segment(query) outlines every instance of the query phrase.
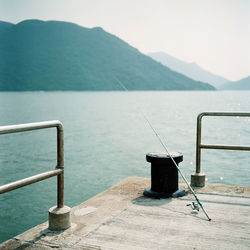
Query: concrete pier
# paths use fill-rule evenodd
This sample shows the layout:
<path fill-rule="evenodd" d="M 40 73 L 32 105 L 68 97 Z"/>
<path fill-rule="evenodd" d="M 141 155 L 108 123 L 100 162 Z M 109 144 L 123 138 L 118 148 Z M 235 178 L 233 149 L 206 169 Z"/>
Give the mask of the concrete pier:
<path fill-rule="evenodd" d="M 126 179 L 109 189 L 71 209 L 71 217 L 72 225 L 69 229 L 57 232 L 49 231 L 47 222 L 37 226 L 1 244 L 0 249 L 85 249 L 107 249 L 111 250 L 134 249 L 228 249 L 250 249 L 250 187 L 229 186 L 221 184 L 207 184 L 202 188 L 196 189 L 197 195 L 213 221 L 208 221 L 202 211 L 196 212 L 186 205 L 193 201 L 193 196 L 189 194 L 180 198 L 156 199 L 147 198 L 142 195 L 143 191 L 150 186 L 150 179 L 131 177 Z M 187 190 L 184 184 L 180 182 L 179 186 Z"/>

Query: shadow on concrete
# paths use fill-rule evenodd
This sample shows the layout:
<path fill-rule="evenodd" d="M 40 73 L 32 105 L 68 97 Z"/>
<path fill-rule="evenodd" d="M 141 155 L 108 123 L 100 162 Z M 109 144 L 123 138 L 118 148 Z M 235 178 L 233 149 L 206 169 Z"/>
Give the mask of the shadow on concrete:
<path fill-rule="evenodd" d="M 158 207 L 161 209 L 170 211 L 173 213 L 175 213 L 181 215 L 194 217 L 201 220 L 207 221 L 207 219 L 202 217 L 201 215 L 202 211 L 198 212 L 193 210 L 185 210 L 186 206 L 183 207 L 183 209 L 180 205 L 180 209 L 173 209 L 170 207 L 164 205 L 170 204 L 175 198 L 170 197 L 170 198 L 155 199 L 143 196 L 141 196 L 131 201 L 132 204 L 140 206 L 145 206 Z M 187 199 L 187 201 L 190 201 L 190 199 Z"/>
<path fill-rule="evenodd" d="M 250 204 L 248 203 L 231 202 L 230 202 L 215 200 L 202 199 L 202 202 L 205 203 L 219 204 L 224 205 L 244 206 L 250 207 Z M 189 201 L 189 199 L 183 198 L 181 199 L 185 201 Z"/>
<path fill-rule="evenodd" d="M 151 198 L 143 196 L 141 196 L 131 201 L 132 203 L 132 204 L 140 206 L 161 206 L 167 204 L 171 202 L 173 198 L 171 197 L 167 198 L 163 198 L 159 199 Z"/>

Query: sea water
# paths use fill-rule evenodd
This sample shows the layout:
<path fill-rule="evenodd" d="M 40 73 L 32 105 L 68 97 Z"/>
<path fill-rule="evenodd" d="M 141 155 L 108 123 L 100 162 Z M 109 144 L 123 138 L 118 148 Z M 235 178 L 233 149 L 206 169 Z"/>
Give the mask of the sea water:
<path fill-rule="evenodd" d="M 65 204 L 72 207 L 78 204 L 129 176 L 150 177 L 150 164 L 145 161 L 145 154 L 154 151 L 164 151 L 142 114 L 146 115 L 157 132 L 165 142 L 169 151 L 178 151 L 184 155 L 184 161 L 179 165 L 188 180 L 195 169 L 196 118 L 199 113 L 206 111 L 234 111 L 250 112 L 250 91 L 141 91 L 137 92 L 0 92 L 0 126 L 6 125 L 53 120 L 60 120 L 64 125 L 65 161 Z M 31 176 L 46 171 L 52 170 L 56 165 L 56 128 L 5 135 L 0 135 L 0 185 Z M 47 212 L 50 207 L 56 205 L 56 177 L 4 194 L 0 195 L 0 242 L 1 242 L 47 220 Z M 249 152 L 239 151 L 207 150 L 203 149 L 202 153 L 201 170 L 206 174 L 207 182 L 237 185 L 250 185 L 250 179 Z M 209 144 L 244 145 L 250 145 L 250 118 L 216 117 L 204 117 L 202 124 L 202 143 Z"/>

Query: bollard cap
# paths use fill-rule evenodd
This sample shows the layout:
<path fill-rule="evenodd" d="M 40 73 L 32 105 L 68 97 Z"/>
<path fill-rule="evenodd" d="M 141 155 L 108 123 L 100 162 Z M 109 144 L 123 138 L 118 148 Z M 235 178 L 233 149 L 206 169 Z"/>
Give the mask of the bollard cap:
<path fill-rule="evenodd" d="M 148 162 L 155 163 L 163 163 L 170 162 L 172 161 L 168 153 L 166 152 L 151 152 L 146 154 L 146 159 Z M 177 152 L 170 152 L 171 157 L 172 157 L 177 164 L 183 161 L 183 155 L 181 153 Z"/>

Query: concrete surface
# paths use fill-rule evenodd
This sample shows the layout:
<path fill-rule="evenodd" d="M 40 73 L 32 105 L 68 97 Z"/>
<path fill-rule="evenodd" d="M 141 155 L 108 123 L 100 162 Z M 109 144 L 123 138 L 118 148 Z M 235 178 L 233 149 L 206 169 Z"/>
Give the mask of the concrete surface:
<path fill-rule="evenodd" d="M 72 249 L 107 249 L 111 250 L 118 249 L 196 249 L 250 249 L 250 187 L 228 186 L 221 184 L 207 184 L 204 188 L 196 189 L 197 194 L 212 220 L 208 222 L 202 211 L 198 212 L 192 210 L 190 206 L 185 206 L 194 200 L 191 194 L 180 198 L 156 199 L 147 198 L 142 196 L 144 189 L 150 186 L 150 179 L 130 177 L 102 193 L 73 208 L 71 212 L 72 227 L 64 231 L 56 232 L 49 231 L 47 222 L 37 226 L 11 239 L 0 245 L 0 249 Z M 185 187 L 184 183 L 179 186 Z"/>

